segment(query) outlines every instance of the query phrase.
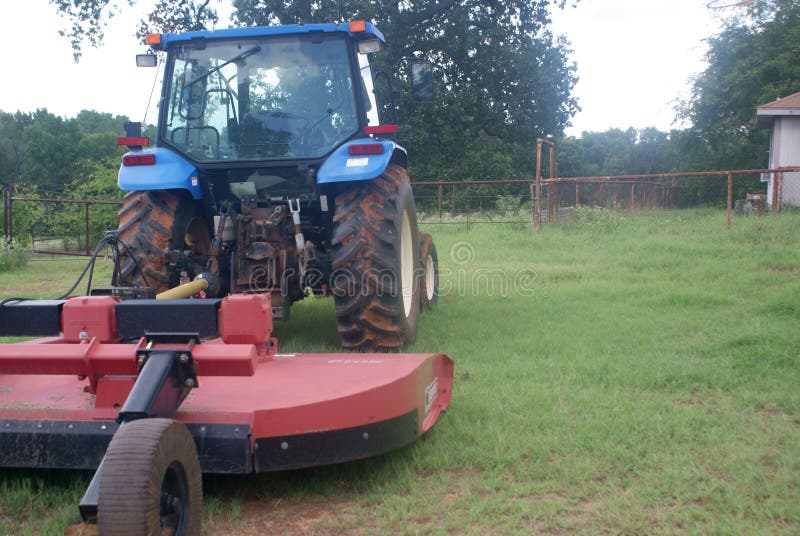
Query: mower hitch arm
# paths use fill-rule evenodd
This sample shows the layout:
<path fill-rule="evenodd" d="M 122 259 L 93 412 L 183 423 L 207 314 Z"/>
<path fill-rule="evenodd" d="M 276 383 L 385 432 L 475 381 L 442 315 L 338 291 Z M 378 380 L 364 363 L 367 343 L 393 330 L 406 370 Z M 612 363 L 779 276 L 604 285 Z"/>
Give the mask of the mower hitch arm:
<path fill-rule="evenodd" d="M 192 389 L 198 385 L 190 347 L 182 349 L 142 349 L 137 352 L 137 360 L 140 368 L 140 372 L 116 420 L 120 425 L 116 433 L 127 423 L 137 419 L 158 417 L 167 418 L 172 416 Z M 92 523 L 96 522 L 100 490 L 100 482 L 105 460 L 105 456 L 100 463 L 79 505 L 79 510 L 84 521 Z"/>

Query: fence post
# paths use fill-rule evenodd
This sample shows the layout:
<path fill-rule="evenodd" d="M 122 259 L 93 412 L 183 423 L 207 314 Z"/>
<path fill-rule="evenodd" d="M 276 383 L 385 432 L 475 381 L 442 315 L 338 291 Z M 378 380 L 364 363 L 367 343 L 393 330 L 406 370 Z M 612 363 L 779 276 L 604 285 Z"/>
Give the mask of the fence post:
<path fill-rule="evenodd" d="M 541 207 L 540 203 L 541 191 L 541 141 L 537 140 L 536 157 L 536 167 L 534 180 L 535 186 L 535 191 L 533 197 L 534 206 L 533 207 L 534 214 L 533 215 L 533 230 L 534 234 L 538 235 L 540 231 L 540 223 Z"/>
<path fill-rule="evenodd" d="M 8 219 L 9 217 L 8 226 L 8 235 L 9 240 L 13 242 L 14 238 L 13 219 L 13 198 L 15 191 L 15 184 L 12 183 L 9 188 L 8 195 Z"/>
<path fill-rule="evenodd" d="M 635 210 L 635 183 L 631 183 L 630 192 L 630 210 L 631 212 Z"/>
<path fill-rule="evenodd" d="M 7 189 L 3 188 L 2 191 L 3 213 L 3 234 L 4 238 L 7 237 L 8 229 L 8 216 Z"/>
<path fill-rule="evenodd" d="M 89 213 L 89 202 L 84 203 L 85 235 L 85 250 L 87 255 L 91 254 L 89 241 L 90 241 Z"/>
<path fill-rule="evenodd" d="M 451 206 L 451 213 L 454 218 L 456 214 L 456 185 L 452 184 Z"/>
<path fill-rule="evenodd" d="M 576 181 L 575 186 L 575 205 L 577 208 L 580 204 L 580 183 Z"/>
<path fill-rule="evenodd" d="M 732 198 L 732 187 L 733 177 L 730 172 L 727 176 L 727 209 L 726 213 L 727 221 L 726 228 L 729 229 L 731 228 Z"/>
<path fill-rule="evenodd" d="M 560 194 L 557 182 L 553 184 L 554 190 L 554 208 L 556 216 L 556 223 L 558 223 L 558 209 L 560 205 Z"/>
<path fill-rule="evenodd" d="M 441 223 L 442 217 L 442 206 L 443 188 L 442 181 L 439 181 L 438 188 L 438 218 Z"/>
<path fill-rule="evenodd" d="M 778 184 L 778 180 L 777 173 L 772 173 L 772 187 L 773 185 L 772 194 L 772 201 L 771 205 L 773 211 L 777 211 L 777 200 Z"/>
<path fill-rule="evenodd" d="M 604 208 L 604 189 L 605 183 L 601 181 L 600 185 L 599 194 L 599 204 L 601 208 Z"/>
<path fill-rule="evenodd" d="M 555 191 L 556 183 L 551 182 L 548 186 L 548 200 L 549 222 L 551 225 L 555 223 L 556 213 L 555 215 L 556 205 L 555 200 L 556 196 Z M 555 148 L 553 143 L 549 143 L 549 179 L 553 180 L 555 177 L 555 169 L 556 165 L 555 160 Z"/>
<path fill-rule="evenodd" d="M 776 207 L 776 211 L 779 215 L 781 213 L 782 205 L 782 189 L 783 175 L 783 171 L 777 171 L 777 184 Z"/>

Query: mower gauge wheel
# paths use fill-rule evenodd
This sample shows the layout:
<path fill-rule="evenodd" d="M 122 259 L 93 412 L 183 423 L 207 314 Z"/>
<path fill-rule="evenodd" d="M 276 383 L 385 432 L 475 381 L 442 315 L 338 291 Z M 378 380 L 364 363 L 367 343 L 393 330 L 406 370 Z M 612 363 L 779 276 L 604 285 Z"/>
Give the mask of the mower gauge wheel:
<path fill-rule="evenodd" d="M 138 419 L 123 425 L 114 436 L 107 450 L 100 479 L 100 488 L 98 510 L 98 527 L 100 535 L 162 535 L 188 536 L 200 534 L 202 509 L 202 477 L 198 456 L 192 435 L 184 424 L 168 419 Z"/>

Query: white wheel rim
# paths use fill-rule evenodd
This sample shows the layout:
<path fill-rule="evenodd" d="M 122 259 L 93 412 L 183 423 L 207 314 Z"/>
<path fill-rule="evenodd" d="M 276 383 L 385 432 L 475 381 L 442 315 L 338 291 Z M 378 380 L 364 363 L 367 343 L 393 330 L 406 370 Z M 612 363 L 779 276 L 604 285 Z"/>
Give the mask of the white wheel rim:
<path fill-rule="evenodd" d="M 426 295 L 429 302 L 433 299 L 435 290 L 435 269 L 434 260 L 432 255 L 428 254 L 426 258 L 425 265 L 425 273 Z"/>
<path fill-rule="evenodd" d="M 407 319 L 410 315 L 412 310 L 413 284 L 413 275 L 414 271 L 413 262 L 413 246 L 410 219 L 406 210 L 402 212 L 401 233 L 400 255 L 401 281 L 401 289 L 404 312 Z"/>

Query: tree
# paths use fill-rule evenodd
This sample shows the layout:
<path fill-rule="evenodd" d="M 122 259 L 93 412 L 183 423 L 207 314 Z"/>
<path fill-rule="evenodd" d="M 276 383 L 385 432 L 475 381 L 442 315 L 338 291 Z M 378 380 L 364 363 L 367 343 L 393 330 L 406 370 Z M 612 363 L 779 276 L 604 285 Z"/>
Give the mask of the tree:
<path fill-rule="evenodd" d="M 47 192 L 62 191 L 67 184 L 83 173 L 86 162 L 104 162 L 105 167 L 112 170 L 116 169 L 124 149 L 117 146 L 115 138 L 123 133 L 122 125 L 127 121 L 127 117 L 82 110 L 76 117 L 67 119 L 53 115 L 44 108 L 32 113 L 18 112 L 13 114 L 0 111 L 0 184 L 32 184 Z M 108 159 L 113 159 L 117 162 L 111 166 Z"/>
<path fill-rule="evenodd" d="M 567 43 L 548 32 L 550 0 L 529 1 L 523 0 L 476 2 L 461 0 L 418 0 L 383 2 L 347 1 L 344 18 L 373 20 L 387 37 L 386 49 L 373 59 L 374 68 L 394 75 L 406 70 L 406 60 L 411 56 L 432 62 L 438 70 L 437 99 L 431 106 L 414 106 L 408 91 L 402 92 L 399 102 L 401 134 L 412 154 L 411 176 L 428 179 L 508 178 L 518 175 L 530 175 L 533 164 L 533 145 L 536 137 L 551 133 L 560 134 L 577 108 L 577 101 L 570 95 L 576 80 L 575 66 L 568 61 Z M 234 0 L 237 21 L 245 25 L 328 21 L 338 19 L 334 2 Z"/>
<path fill-rule="evenodd" d="M 19 176 L 21 172 L 23 161 L 23 151 L 24 145 L 22 139 L 22 134 L 23 130 L 31 121 L 30 115 L 19 112 L 13 114 L 0 111 L 0 184 L 8 185 L 14 182 Z"/>
<path fill-rule="evenodd" d="M 491 177 L 504 178 L 532 172 L 534 138 L 546 134 L 559 134 L 577 110 L 577 103 L 570 93 L 576 81 L 575 66 L 568 61 L 568 44 L 548 31 L 550 5 L 564 6 L 567 0 L 520 0 L 476 2 L 468 0 L 412 0 L 381 2 L 354 0 L 344 3 L 344 18 L 373 20 L 388 37 L 386 49 L 375 58 L 375 67 L 392 75 L 407 69 L 409 56 L 430 60 L 438 68 L 438 100 L 432 105 L 415 108 L 406 91 L 400 101 L 401 136 L 410 143 L 414 166 L 411 173 L 420 178 L 443 178 L 462 179 Z M 260 25 L 339 20 L 336 2 L 233 0 L 236 21 L 241 25 Z M 206 1 L 159 0 L 140 28 L 140 33 L 200 29 L 212 26 L 217 17 Z M 95 46 L 97 32 L 114 11 L 112 0 L 50 0 L 61 8 L 72 24 L 70 36 L 78 54 L 84 40 Z"/>
<path fill-rule="evenodd" d="M 755 128 L 755 107 L 773 100 L 800 91 L 800 63 L 796 62 L 800 49 L 800 5 L 794 0 L 758 0 L 728 20 L 722 32 L 708 40 L 709 48 L 706 58 L 709 65 L 694 81 L 691 98 L 682 111 L 683 115 L 691 119 L 703 151 L 712 156 L 712 166 L 718 169 L 753 168 L 766 166 L 768 134 Z"/>
<path fill-rule="evenodd" d="M 56 7 L 60 15 L 68 21 L 69 28 L 60 30 L 59 34 L 70 39 L 75 62 L 79 61 L 84 44 L 88 42 L 90 46 L 96 47 L 102 44 L 105 26 L 122 8 L 119 0 L 50 0 L 51 4 Z M 158 0 L 144 20 L 140 21 L 140 27 L 137 35 L 142 36 L 148 32 L 148 28 L 154 28 L 158 31 L 184 31 L 208 29 L 219 20 L 216 11 L 209 7 L 210 0 L 193 1 L 179 0 Z M 126 0 L 127 4 L 134 5 L 137 0 Z"/>

